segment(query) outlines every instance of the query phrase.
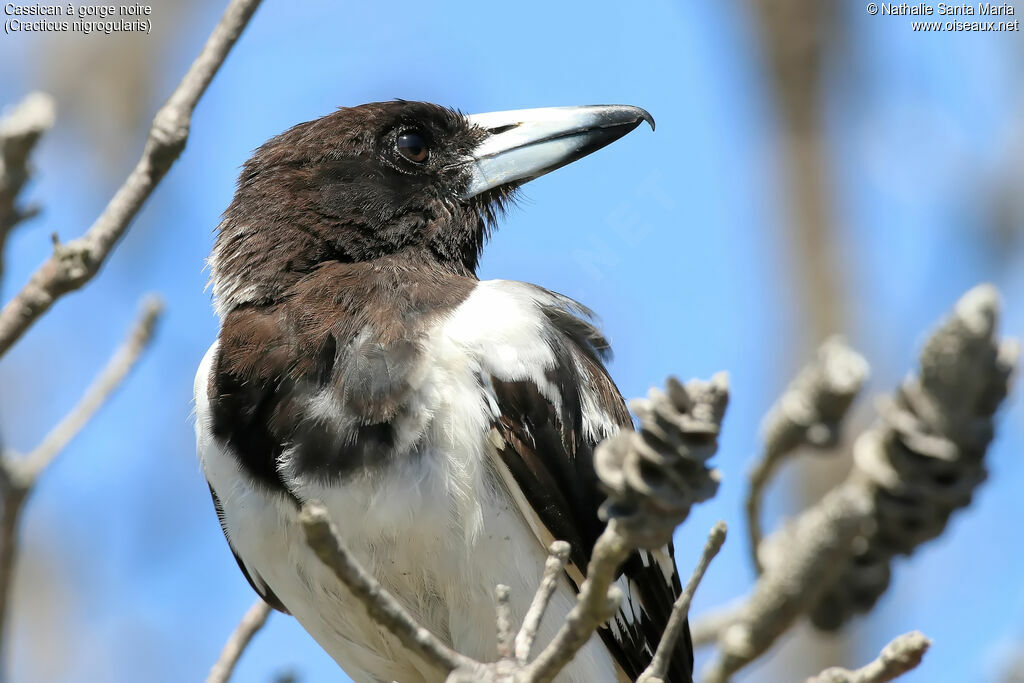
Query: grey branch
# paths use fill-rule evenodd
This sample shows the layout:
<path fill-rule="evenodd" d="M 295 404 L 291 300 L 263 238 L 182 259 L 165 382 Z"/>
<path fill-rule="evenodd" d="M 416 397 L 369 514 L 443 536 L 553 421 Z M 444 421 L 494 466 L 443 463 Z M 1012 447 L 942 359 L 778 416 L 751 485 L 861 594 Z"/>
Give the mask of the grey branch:
<path fill-rule="evenodd" d="M 717 555 L 726 538 L 727 529 L 725 523 L 720 521 L 712 529 L 699 562 L 684 589 L 674 604 L 668 623 L 649 666 L 637 679 L 637 683 L 664 683 L 664 678 L 667 674 L 672 651 L 686 623 L 690 605 L 697 588 L 713 558 Z"/>
<path fill-rule="evenodd" d="M 211 669 L 205 683 L 228 683 L 242 654 L 258 631 L 266 624 L 271 608 L 262 599 L 258 598 L 247 611 L 227 641 L 218 659 Z"/>
<path fill-rule="evenodd" d="M 19 194 L 31 176 L 32 169 L 29 162 L 30 155 L 42 135 L 53 126 L 55 119 L 55 103 L 49 95 L 37 92 L 30 94 L 0 118 L 0 255 L 3 251 L 7 236 L 16 225 L 37 213 L 38 209 L 34 207 L 20 207 L 17 202 Z M 3 271 L 0 263 L 0 277 Z"/>
<path fill-rule="evenodd" d="M 703 614 L 691 621 L 691 639 L 695 649 L 707 646 L 715 643 L 722 632 L 727 626 L 737 620 L 743 608 L 743 601 L 738 601 L 715 609 Z"/>
<path fill-rule="evenodd" d="M 0 356 L 4 355 L 10 348 L 61 296 L 81 287 L 95 275 L 111 251 L 127 230 L 132 220 L 183 150 L 189 134 L 192 112 L 260 3 L 260 0 L 231 0 L 219 22 L 179 85 L 155 116 L 140 160 L 85 235 L 66 244 L 55 244 L 53 254 L 31 277 L 29 281 L 0 312 Z"/>
<path fill-rule="evenodd" d="M 75 406 L 27 457 L 19 458 L 6 451 L 0 459 L 0 494 L 2 498 L 0 517 L 0 647 L 4 643 L 5 627 L 9 603 L 9 594 L 17 550 L 19 518 L 24 504 L 39 478 L 56 456 L 81 429 L 120 385 L 152 340 L 155 327 L 161 311 L 161 303 L 151 296 L 144 304 L 141 316 L 124 343 L 114 354 Z"/>
<path fill-rule="evenodd" d="M 730 679 L 731 675 L 762 654 L 812 606 L 814 602 L 841 573 L 844 561 L 850 556 L 853 542 L 866 533 L 870 518 L 870 502 L 865 492 L 841 486 L 832 491 L 817 505 L 802 515 L 784 530 L 785 538 L 775 536 L 767 542 L 774 546 L 772 558 L 734 621 L 721 632 L 718 639 L 719 652 L 705 673 L 705 683 L 722 683 Z"/>
<path fill-rule="evenodd" d="M 708 668 L 706 681 L 723 681 L 762 653 L 799 618 L 808 614 L 818 626 L 836 626 L 854 611 L 868 609 L 887 586 L 890 560 L 897 552 L 905 554 L 942 531 L 952 511 L 967 504 L 973 490 L 984 479 L 983 456 L 993 434 L 992 417 L 1004 397 L 1016 360 L 1016 344 L 996 339 L 997 297 L 992 287 L 982 286 L 969 291 L 958 303 L 952 316 L 931 335 L 921 353 L 919 375 L 906 380 L 893 400 L 883 405 L 880 422 L 856 440 L 854 468 L 846 480 L 761 545 L 764 571 L 734 620 L 720 631 L 718 655 Z"/>
<path fill-rule="evenodd" d="M 562 670 L 589 639 L 596 629 L 614 615 L 622 599 L 621 591 L 613 584 L 618 568 L 635 547 L 630 545 L 617 520 L 611 519 L 596 543 L 587 570 L 587 577 L 580 588 L 577 602 L 552 640 L 529 666 L 526 680 L 539 683 L 550 681 Z"/>
<path fill-rule="evenodd" d="M 932 333 L 921 350 L 918 375 L 907 378 L 892 397 L 880 402 L 878 421 L 854 443 L 854 467 L 848 479 L 849 486 L 861 486 L 871 496 L 873 528 L 845 565 L 845 571 L 809 614 L 816 627 L 834 630 L 854 614 L 869 610 L 888 587 L 892 557 L 911 554 L 919 545 L 941 534 L 953 512 L 968 505 L 976 489 L 986 478 L 985 454 L 995 432 L 994 414 L 1006 396 L 1019 352 L 1015 341 L 998 339 L 997 326 L 999 314 L 998 292 L 992 287 L 984 284 L 967 292 L 956 305 L 952 315 Z"/>
<path fill-rule="evenodd" d="M 30 487 L 41 473 L 89 421 L 110 396 L 121 384 L 152 340 L 156 325 L 163 309 L 161 301 L 154 295 L 144 300 L 140 317 L 126 340 L 114 354 L 74 407 L 44 438 L 37 447 L 19 462 L 20 477 Z"/>
<path fill-rule="evenodd" d="M 303 506 L 300 518 L 306 534 L 308 544 L 322 561 L 363 605 L 371 617 L 380 625 L 396 636 L 406 648 L 418 654 L 426 661 L 447 673 L 460 668 L 472 669 L 476 662 L 455 652 L 428 630 L 417 623 L 412 615 L 365 570 L 358 563 L 345 548 L 324 506 L 318 503 L 307 503 Z"/>
<path fill-rule="evenodd" d="M 652 388 L 647 398 L 630 401 L 630 407 L 640 419 L 641 425 L 638 432 L 622 432 L 600 443 L 595 452 L 595 469 L 609 495 L 601 510 L 602 517 L 618 520 L 621 529 L 636 547 L 658 549 L 670 541 L 674 530 L 687 516 L 692 505 L 710 499 L 717 491 L 720 475 L 706 463 L 717 451 L 717 439 L 728 402 L 728 379 L 726 373 L 718 373 L 708 382 L 693 380 L 684 385 L 674 378 L 668 378 L 665 392 Z"/>
<path fill-rule="evenodd" d="M 507 659 L 514 657 L 514 647 L 512 629 L 512 618 L 510 600 L 510 587 L 499 583 L 495 592 L 496 596 L 497 652 L 500 658 Z"/>
<path fill-rule="evenodd" d="M 885 683 L 893 680 L 917 667 L 931 644 L 930 640 L 918 631 L 913 631 L 896 638 L 887 645 L 876 659 L 867 665 L 854 671 L 838 668 L 831 668 L 808 680 L 807 683 Z"/>
<path fill-rule="evenodd" d="M 719 373 L 708 382 L 694 380 L 684 385 L 674 378 L 668 378 L 665 393 L 652 388 L 647 399 L 631 401 L 630 405 L 642 422 L 638 432 L 622 432 L 602 442 L 595 451 L 595 469 L 609 496 L 600 510 L 608 525 L 596 543 L 576 605 L 552 641 L 530 666 L 530 680 L 548 682 L 565 666 L 596 629 L 614 613 L 622 596 L 610 588 L 619 566 L 635 548 L 660 548 L 670 541 L 674 530 L 687 517 L 692 504 L 711 498 L 717 490 L 719 474 L 705 465 L 717 450 L 717 439 L 728 402 L 728 382 L 725 373 Z"/>
<path fill-rule="evenodd" d="M 570 545 L 564 541 L 554 541 L 549 549 L 549 556 L 545 564 L 540 584 L 523 620 L 522 625 L 515 639 L 515 657 L 519 664 L 526 664 L 529 659 L 534 642 L 544 614 L 549 604 L 568 559 L 570 552 Z"/>
<path fill-rule="evenodd" d="M 832 337 L 820 347 L 816 360 L 802 370 L 766 415 L 762 427 L 764 445 L 762 454 L 751 470 L 746 509 L 751 556 L 758 575 L 763 569 L 758 556 L 758 549 L 762 542 L 761 511 L 765 488 L 781 463 L 803 445 L 821 449 L 831 448 L 838 442 L 841 423 L 868 375 L 868 364 L 860 354 L 849 348 L 839 337 Z"/>

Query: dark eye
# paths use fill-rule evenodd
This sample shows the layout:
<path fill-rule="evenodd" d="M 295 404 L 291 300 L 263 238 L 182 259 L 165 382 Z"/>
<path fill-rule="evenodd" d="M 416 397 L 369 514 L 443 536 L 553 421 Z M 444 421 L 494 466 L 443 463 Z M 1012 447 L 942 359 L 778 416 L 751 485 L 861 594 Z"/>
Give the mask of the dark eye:
<path fill-rule="evenodd" d="M 406 131 L 399 134 L 396 141 L 396 146 L 400 154 L 410 161 L 419 164 L 425 163 L 429 155 L 429 147 L 424 137 L 419 133 L 415 131 Z"/>

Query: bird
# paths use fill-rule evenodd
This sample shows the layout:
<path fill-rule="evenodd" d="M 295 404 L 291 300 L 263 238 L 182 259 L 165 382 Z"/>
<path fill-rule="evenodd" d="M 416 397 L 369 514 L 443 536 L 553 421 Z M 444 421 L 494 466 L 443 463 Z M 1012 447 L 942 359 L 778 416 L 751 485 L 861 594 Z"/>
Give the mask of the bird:
<path fill-rule="evenodd" d="M 523 618 L 553 540 L 569 542 L 569 560 L 539 631 L 538 646 L 549 641 L 575 602 L 592 549 L 604 526 L 598 512 L 604 497 L 592 463 L 597 443 L 634 425 L 606 364 L 611 349 L 590 308 L 538 285 L 510 280 L 480 280 L 476 274 L 484 242 L 523 184 L 603 148 L 653 118 L 645 109 L 623 105 L 549 107 L 470 115 L 432 103 L 397 100 L 344 108 L 293 127 L 266 142 L 243 164 L 232 201 L 221 218 L 208 263 L 220 331 L 199 365 L 194 386 L 197 452 L 224 535 L 245 578 L 268 605 L 293 616 L 355 682 L 443 682 L 445 674 L 403 647 L 394 635 L 378 626 L 307 545 L 298 514 L 306 501 L 322 501 L 348 550 L 421 624 L 457 651 L 485 662 L 496 659 L 495 586 L 508 585 L 513 618 Z M 633 681 L 650 662 L 681 586 L 671 544 L 657 551 L 636 551 L 625 562 L 616 581 L 624 596 L 618 613 L 593 636 L 557 679 L 574 683 Z M 667 682 L 691 683 L 693 654 L 688 627 L 672 651 Z"/>

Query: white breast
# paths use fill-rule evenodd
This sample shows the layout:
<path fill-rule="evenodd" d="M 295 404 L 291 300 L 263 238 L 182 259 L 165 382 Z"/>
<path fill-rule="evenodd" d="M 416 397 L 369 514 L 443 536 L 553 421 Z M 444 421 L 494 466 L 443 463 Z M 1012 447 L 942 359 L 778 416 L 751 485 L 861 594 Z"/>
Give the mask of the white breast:
<path fill-rule="evenodd" d="M 546 321 L 528 287 L 517 282 L 485 281 L 447 318 L 438 322 L 428 335 L 408 414 L 401 428 L 404 453 L 386 468 L 352 477 L 337 485 L 325 486 L 292 471 L 287 451 L 283 454 L 278 469 L 297 498 L 323 500 L 354 556 L 423 624 L 465 654 L 485 661 L 495 658 L 494 588 L 499 582 L 511 586 L 514 617 L 520 620 L 534 593 L 545 557 L 545 549 L 507 492 L 497 468 L 503 468 L 486 436 L 497 410 L 489 379 L 533 379 L 545 393 L 554 392 L 541 371 L 553 361 L 540 332 Z M 355 681 L 443 682 L 443 676 L 403 649 L 391 635 L 380 631 L 305 545 L 293 503 L 284 496 L 252 488 L 233 457 L 211 436 L 209 403 L 205 394 L 216 345 L 205 356 L 196 378 L 197 443 L 201 464 L 223 507 L 228 537 L 255 581 L 267 584 L 306 629 Z M 596 635 L 559 680 L 588 683 L 617 680 L 612 659 Z M 540 644 L 552 636 L 575 600 L 567 581 L 555 598 L 540 633 Z M 330 406 L 321 402 L 318 409 L 329 412 Z"/>

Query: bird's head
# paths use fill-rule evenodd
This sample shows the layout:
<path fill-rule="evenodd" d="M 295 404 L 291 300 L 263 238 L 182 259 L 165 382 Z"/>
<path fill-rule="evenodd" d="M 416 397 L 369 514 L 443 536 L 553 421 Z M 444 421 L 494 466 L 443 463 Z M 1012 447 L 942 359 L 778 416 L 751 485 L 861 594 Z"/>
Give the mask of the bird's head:
<path fill-rule="evenodd" d="M 546 108 L 468 115 L 430 103 L 395 101 L 343 108 L 327 116 L 298 125 L 264 143 L 243 166 L 234 199 L 224 215 L 211 258 L 212 280 L 221 313 L 243 303 L 271 303 L 284 295 L 294 283 L 326 261 L 360 262 L 402 253 L 463 274 L 473 274 L 488 229 L 519 185 L 578 159 L 618 139 L 646 120 L 654 128 L 653 118 L 642 108 L 618 105 Z"/>

